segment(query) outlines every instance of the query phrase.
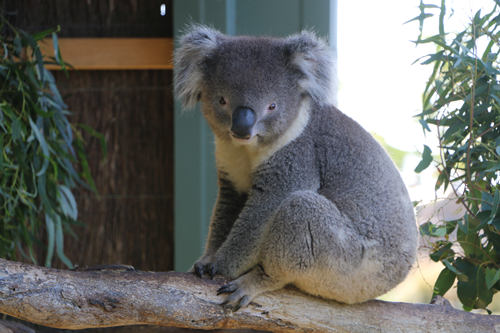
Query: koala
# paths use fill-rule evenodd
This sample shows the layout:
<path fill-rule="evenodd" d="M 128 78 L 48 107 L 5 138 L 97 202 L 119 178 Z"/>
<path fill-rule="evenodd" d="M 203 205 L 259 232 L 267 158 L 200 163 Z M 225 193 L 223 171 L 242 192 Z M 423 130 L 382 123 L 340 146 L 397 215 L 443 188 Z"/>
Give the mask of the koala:
<path fill-rule="evenodd" d="M 384 294 L 404 279 L 415 260 L 417 243 L 417 233 L 413 207 L 406 188 L 397 169 L 382 147 L 357 123 L 332 105 L 331 95 L 333 61 L 327 43 L 308 30 L 285 38 L 229 36 L 203 25 L 194 25 L 182 36 L 174 55 L 175 92 L 185 108 L 191 108 L 200 101 L 202 112 L 215 136 L 215 155 L 218 177 L 218 195 L 212 215 L 204 254 L 190 269 L 200 277 L 224 276 L 230 281 L 218 290 L 218 294 L 226 294 L 225 305 L 235 310 L 248 305 L 258 294 L 279 289 L 290 284 L 309 294 L 350 304 L 362 302 Z"/>

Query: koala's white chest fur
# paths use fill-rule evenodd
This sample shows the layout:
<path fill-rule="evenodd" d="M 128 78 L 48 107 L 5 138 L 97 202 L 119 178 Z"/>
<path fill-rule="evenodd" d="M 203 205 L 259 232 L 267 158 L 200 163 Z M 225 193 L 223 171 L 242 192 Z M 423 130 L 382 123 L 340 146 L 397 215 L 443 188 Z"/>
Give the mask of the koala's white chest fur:
<path fill-rule="evenodd" d="M 305 100 L 301 105 L 297 118 L 292 123 L 285 133 L 274 142 L 263 147 L 259 146 L 256 141 L 248 144 L 242 144 L 229 140 L 223 140 L 216 137 L 215 142 L 216 148 L 215 153 L 217 168 L 225 172 L 237 191 L 241 193 L 248 193 L 252 184 L 252 175 L 255 169 L 280 149 L 285 146 L 299 136 L 307 125 L 310 116 L 309 112 L 310 102 Z"/>

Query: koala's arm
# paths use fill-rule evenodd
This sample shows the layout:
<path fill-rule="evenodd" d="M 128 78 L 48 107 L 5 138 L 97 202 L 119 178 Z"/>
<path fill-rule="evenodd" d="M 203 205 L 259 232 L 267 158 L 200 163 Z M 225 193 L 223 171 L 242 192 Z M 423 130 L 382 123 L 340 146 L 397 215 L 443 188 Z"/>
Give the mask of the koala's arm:
<path fill-rule="evenodd" d="M 264 237 L 266 226 L 271 214 L 279 205 L 282 200 L 278 200 L 276 196 L 268 193 L 256 193 L 253 191 L 248 200 L 240 215 L 234 224 L 224 242 L 217 251 L 215 258 L 215 265 L 217 272 L 229 278 L 235 278 L 247 271 L 257 264 L 261 243 Z"/>
<path fill-rule="evenodd" d="M 219 176 L 219 189 L 217 198 L 212 217 L 210 223 L 208 236 L 204 256 L 213 256 L 226 239 L 234 223 L 241 211 L 247 199 L 247 195 L 239 193 L 235 190 L 231 182 L 222 176 Z"/>
<path fill-rule="evenodd" d="M 314 184 L 318 181 L 308 173 L 301 172 L 301 170 L 310 170 L 310 167 L 299 166 L 298 170 L 294 167 L 287 164 L 285 168 L 276 165 L 260 170 L 254 177 L 252 189 L 242 210 L 226 239 L 215 255 L 215 264 L 217 272 L 229 278 L 236 278 L 253 267 L 258 263 L 260 251 L 272 216 L 279 206 L 293 191 L 317 188 Z"/>

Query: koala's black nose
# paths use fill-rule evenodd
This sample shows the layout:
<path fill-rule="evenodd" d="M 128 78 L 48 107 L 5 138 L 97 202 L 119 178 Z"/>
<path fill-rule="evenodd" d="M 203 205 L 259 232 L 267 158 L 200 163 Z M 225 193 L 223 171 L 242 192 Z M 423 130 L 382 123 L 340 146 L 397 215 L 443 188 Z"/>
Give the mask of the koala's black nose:
<path fill-rule="evenodd" d="M 255 113 L 252 109 L 245 107 L 239 107 L 234 110 L 232 117 L 232 124 L 231 131 L 233 135 L 238 138 L 246 139 L 250 138 L 252 128 L 256 121 L 256 117 Z"/>

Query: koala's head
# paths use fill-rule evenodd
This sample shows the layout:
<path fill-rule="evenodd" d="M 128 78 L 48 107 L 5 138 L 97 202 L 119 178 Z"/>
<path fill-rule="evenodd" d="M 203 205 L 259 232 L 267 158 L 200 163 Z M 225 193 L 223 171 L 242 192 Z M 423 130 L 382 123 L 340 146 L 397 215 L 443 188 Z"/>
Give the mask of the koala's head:
<path fill-rule="evenodd" d="M 255 142 L 266 144 L 275 140 L 287 130 L 297 117 L 304 101 L 312 100 L 319 104 L 328 104 L 331 97 L 331 81 L 332 59 L 328 46 L 311 32 L 305 32 L 285 38 L 247 37 L 230 37 L 208 27 L 196 25 L 180 39 L 179 47 L 175 53 L 175 92 L 186 108 L 192 107 L 201 99 L 203 113 L 216 136 L 240 143 Z"/>

